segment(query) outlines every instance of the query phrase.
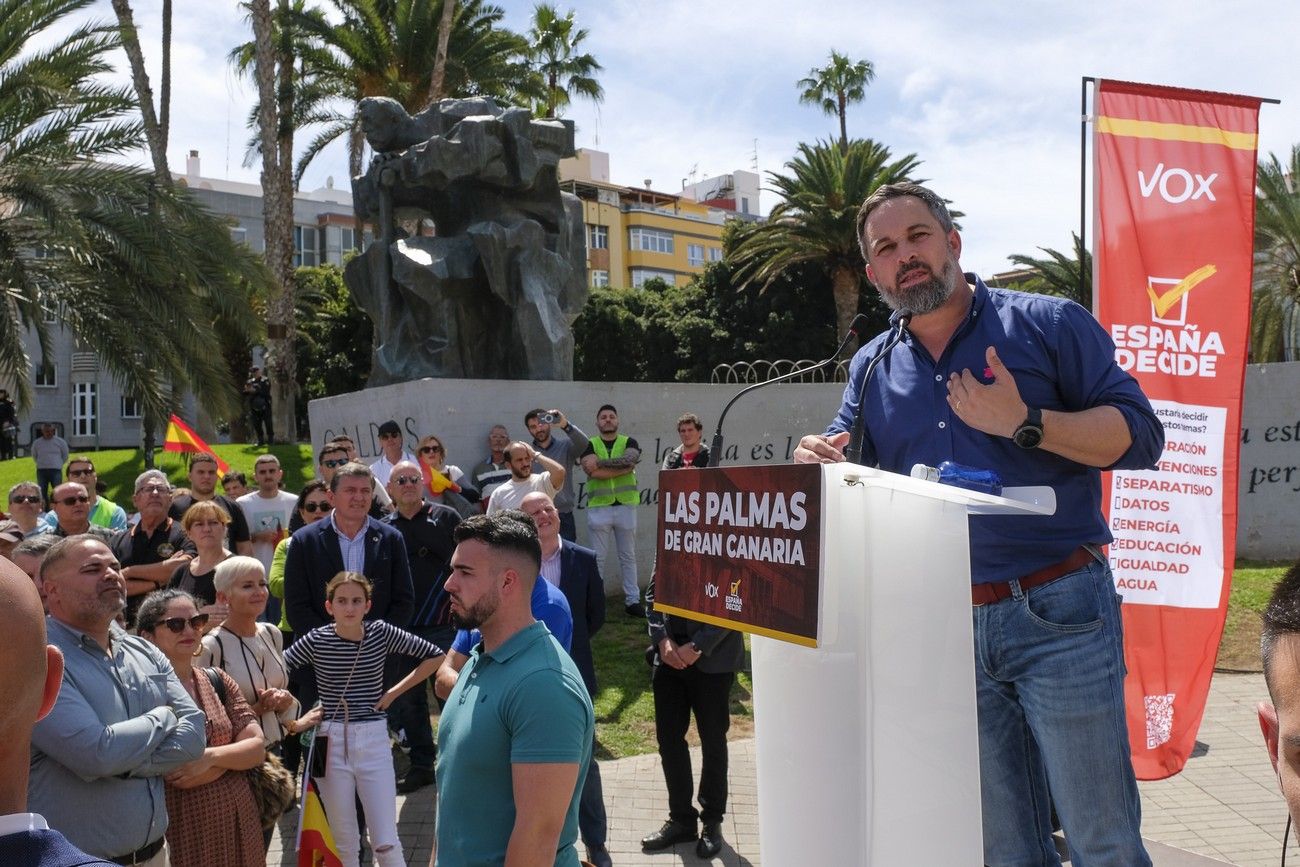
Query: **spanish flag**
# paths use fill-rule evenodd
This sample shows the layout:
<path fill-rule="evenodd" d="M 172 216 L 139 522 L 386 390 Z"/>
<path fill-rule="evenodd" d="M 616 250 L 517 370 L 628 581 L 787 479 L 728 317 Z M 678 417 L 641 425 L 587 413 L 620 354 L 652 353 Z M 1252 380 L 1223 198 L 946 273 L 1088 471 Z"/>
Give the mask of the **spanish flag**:
<path fill-rule="evenodd" d="M 164 450 L 178 453 L 193 452 L 211 454 L 215 459 L 220 472 L 225 473 L 229 471 L 229 465 L 213 452 L 210 446 L 191 428 L 177 416 L 173 414 L 169 419 L 163 446 Z"/>
<path fill-rule="evenodd" d="M 298 849 L 298 867 L 342 867 L 342 862 L 332 836 L 324 810 L 314 781 L 309 778 L 305 787 L 305 796 L 302 802 L 301 822 Z"/>

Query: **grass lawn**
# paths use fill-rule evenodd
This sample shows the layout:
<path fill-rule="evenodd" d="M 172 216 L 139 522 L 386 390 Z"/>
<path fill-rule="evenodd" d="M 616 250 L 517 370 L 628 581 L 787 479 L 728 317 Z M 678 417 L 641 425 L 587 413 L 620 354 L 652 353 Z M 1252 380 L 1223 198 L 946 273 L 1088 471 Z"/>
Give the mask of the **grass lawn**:
<path fill-rule="evenodd" d="M 651 669 L 644 660 L 649 641 L 644 618 L 632 618 L 624 615 L 621 597 L 611 597 L 607 602 L 607 621 L 592 641 L 599 693 L 594 703 L 597 723 L 597 758 L 619 758 L 656 751 L 653 700 L 650 681 Z M 738 676 L 731 698 L 732 725 L 728 735 L 732 739 L 753 736 L 752 678 L 747 670 Z M 693 744 L 698 743 L 693 724 L 688 739 Z"/>
<path fill-rule="evenodd" d="M 1260 617 L 1274 586 L 1292 564 L 1239 560 L 1235 566 L 1226 622 L 1220 645 L 1217 667 L 1225 670 L 1262 671 L 1259 653 Z"/>
<path fill-rule="evenodd" d="M 118 449 L 86 453 L 94 462 L 99 478 L 108 485 L 106 496 L 129 512 L 133 512 L 132 499 L 135 478 L 144 470 L 143 449 Z M 284 489 L 295 494 L 314 476 L 314 461 L 309 445 L 274 445 L 268 450 L 279 458 L 284 471 Z M 253 462 L 268 449 L 248 444 L 213 445 L 213 451 L 233 469 L 244 472 L 249 478 L 250 487 L 255 488 L 252 476 Z M 35 481 L 35 463 L 30 457 L 0 462 L 0 492 L 6 492 L 19 481 Z M 174 485 L 187 486 L 186 455 L 158 450 L 155 457 L 156 466 L 167 474 Z M 83 452 L 73 451 L 74 456 Z"/>

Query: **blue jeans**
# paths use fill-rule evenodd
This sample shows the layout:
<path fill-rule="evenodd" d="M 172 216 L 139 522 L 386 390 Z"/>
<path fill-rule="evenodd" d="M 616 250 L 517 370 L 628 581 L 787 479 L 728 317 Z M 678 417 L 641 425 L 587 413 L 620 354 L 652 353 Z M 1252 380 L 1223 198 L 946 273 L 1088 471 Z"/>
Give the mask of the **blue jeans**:
<path fill-rule="evenodd" d="M 53 490 L 62 484 L 62 470 L 59 466 L 54 468 L 37 468 L 36 473 L 36 480 L 42 496 L 45 508 L 50 508 L 50 500 Z"/>
<path fill-rule="evenodd" d="M 1140 867 L 1151 864 L 1140 838 L 1140 802 L 1131 761 L 1124 707 L 1124 666 L 1119 602 L 1108 565 L 1097 562 L 1023 593 L 1013 580 L 1011 599 L 973 608 L 985 864 L 996 867 L 1061 865 L 1051 838 L 1051 809 L 1054 803 L 1065 833 L 1073 867 Z"/>

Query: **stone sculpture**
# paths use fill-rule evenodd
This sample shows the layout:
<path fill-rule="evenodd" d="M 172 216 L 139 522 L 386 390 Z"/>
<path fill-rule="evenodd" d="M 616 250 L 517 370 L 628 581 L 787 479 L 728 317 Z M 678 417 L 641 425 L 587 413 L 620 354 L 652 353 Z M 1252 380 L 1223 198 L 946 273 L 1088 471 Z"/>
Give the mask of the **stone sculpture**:
<path fill-rule="evenodd" d="M 345 282 L 376 326 L 370 387 L 426 377 L 572 380 L 572 324 L 587 298 L 585 244 L 581 201 L 558 188 L 558 160 L 574 154 L 574 131 L 570 122 L 533 119 L 526 109 L 499 106 L 489 98 L 445 99 L 413 117 L 389 98 L 366 98 L 359 105 L 360 125 L 376 155 L 364 175 L 352 179 L 356 214 L 374 227 L 375 239 L 345 268 Z"/>

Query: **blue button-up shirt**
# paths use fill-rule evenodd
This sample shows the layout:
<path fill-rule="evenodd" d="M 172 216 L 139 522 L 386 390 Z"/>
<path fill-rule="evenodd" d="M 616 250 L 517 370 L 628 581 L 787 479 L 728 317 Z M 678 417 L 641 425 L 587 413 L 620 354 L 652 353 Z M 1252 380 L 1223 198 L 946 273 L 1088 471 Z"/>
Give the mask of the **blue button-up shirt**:
<path fill-rule="evenodd" d="M 206 744 L 206 718 L 181 684 L 165 655 L 151 644 L 112 625 L 109 653 L 88 635 L 47 616 L 48 638 L 63 653 L 65 667 L 59 697 L 50 714 L 34 726 L 28 805 L 79 848 L 97 857 L 110 858 L 127 855 L 159 839 L 168 827 L 162 775 L 202 755 Z"/>
<path fill-rule="evenodd" d="M 1062 560 L 1081 544 L 1113 541 L 1100 510 L 1101 471 L 1042 450 L 1023 450 L 1007 437 L 988 435 L 966 425 L 953 413 L 946 400 L 948 375 L 967 369 L 981 382 L 990 383 L 985 352 L 991 345 L 1014 377 L 1022 399 L 1030 407 L 1071 413 L 1102 405 L 1115 407 L 1126 419 L 1133 443 L 1112 468 L 1151 469 L 1163 450 L 1164 430 L 1134 378 L 1116 365 L 1114 343 L 1091 315 L 1078 304 L 1055 297 L 988 288 L 977 276 L 965 275 L 975 285 L 972 306 L 937 361 L 910 332 L 878 366 L 867 389 L 862 463 L 905 474 L 917 463 L 935 466 L 946 460 L 999 472 L 1004 486 L 1047 485 L 1055 489 L 1058 509 L 1053 516 L 979 516 L 970 518 L 971 570 L 974 584 L 1008 580 Z M 841 408 L 826 432 L 849 431 L 859 401 L 867 365 L 882 349 L 888 335 L 880 335 L 861 349 L 853 358 Z"/>
<path fill-rule="evenodd" d="M 356 535 L 350 537 L 343 532 L 334 520 L 334 515 L 332 512 L 329 519 L 339 542 L 341 555 L 346 571 L 365 574 L 365 533 L 369 526 L 369 521 L 363 521 L 361 528 Z"/>

